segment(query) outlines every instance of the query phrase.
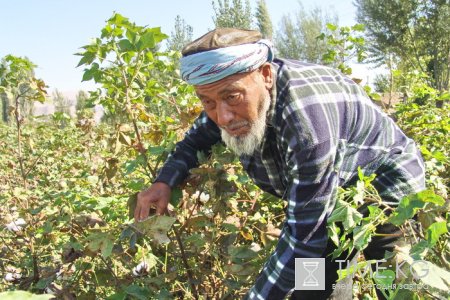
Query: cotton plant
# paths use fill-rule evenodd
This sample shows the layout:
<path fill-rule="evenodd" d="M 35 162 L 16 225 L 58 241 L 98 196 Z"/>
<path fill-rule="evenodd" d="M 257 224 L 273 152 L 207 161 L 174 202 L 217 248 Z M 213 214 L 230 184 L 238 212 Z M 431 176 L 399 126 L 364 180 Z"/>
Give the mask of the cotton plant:
<path fill-rule="evenodd" d="M 19 218 L 15 220 L 14 220 L 7 224 L 5 226 L 6 229 L 13 232 L 18 232 L 22 230 L 25 227 L 27 223 L 26 222 L 23 218 Z"/>
<path fill-rule="evenodd" d="M 21 271 L 19 271 L 21 270 L 11 266 L 7 266 L 5 269 L 6 273 L 4 277 L 4 280 L 8 282 L 13 282 L 22 278 Z"/>
<path fill-rule="evenodd" d="M 210 199 L 210 195 L 208 193 L 202 192 L 201 192 L 197 190 L 192 196 L 194 199 L 198 199 L 202 204 L 206 204 Z"/>

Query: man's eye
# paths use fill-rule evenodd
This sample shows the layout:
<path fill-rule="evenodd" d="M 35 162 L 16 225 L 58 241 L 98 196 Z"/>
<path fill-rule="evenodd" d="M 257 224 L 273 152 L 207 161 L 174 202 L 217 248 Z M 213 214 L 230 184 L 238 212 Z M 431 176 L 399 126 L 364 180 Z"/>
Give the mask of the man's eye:
<path fill-rule="evenodd" d="M 203 106 L 204 106 L 205 109 L 210 109 L 214 107 L 214 102 L 210 100 L 206 99 L 202 99 L 201 101 Z"/>
<path fill-rule="evenodd" d="M 227 100 L 228 104 L 233 105 L 233 104 L 237 104 L 238 103 L 240 99 L 240 95 L 238 94 L 232 94 L 227 96 Z"/>

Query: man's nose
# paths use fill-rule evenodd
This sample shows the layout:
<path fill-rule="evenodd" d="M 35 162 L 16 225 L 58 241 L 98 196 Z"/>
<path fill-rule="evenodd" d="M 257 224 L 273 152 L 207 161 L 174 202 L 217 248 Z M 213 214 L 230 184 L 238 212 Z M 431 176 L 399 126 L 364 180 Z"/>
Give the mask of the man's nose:
<path fill-rule="evenodd" d="M 234 114 L 232 110 L 227 103 L 223 102 L 217 104 L 216 108 L 217 118 L 217 124 L 219 127 L 223 127 L 229 125 L 230 123 L 234 118 Z"/>

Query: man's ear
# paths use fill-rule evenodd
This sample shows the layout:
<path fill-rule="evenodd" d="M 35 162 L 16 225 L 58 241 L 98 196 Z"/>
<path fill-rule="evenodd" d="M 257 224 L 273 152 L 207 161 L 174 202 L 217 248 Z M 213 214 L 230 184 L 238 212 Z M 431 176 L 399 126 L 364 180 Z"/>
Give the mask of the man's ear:
<path fill-rule="evenodd" d="M 273 77 L 271 64 L 267 62 L 260 66 L 260 70 L 263 77 L 264 83 L 266 87 L 268 90 L 272 89 L 273 83 Z"/>

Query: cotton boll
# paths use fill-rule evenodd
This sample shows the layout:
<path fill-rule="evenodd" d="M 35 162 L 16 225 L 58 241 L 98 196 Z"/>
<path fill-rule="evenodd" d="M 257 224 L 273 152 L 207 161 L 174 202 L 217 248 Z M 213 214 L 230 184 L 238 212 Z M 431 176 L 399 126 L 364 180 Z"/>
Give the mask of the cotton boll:
<path fill-rule="evenodd" d="M 4 227 L 10 231 L 16 232 L 20 231 L 21 227 L 17 226 L 14 222 L 12 222 L 8 224 Z"/>
<path fill-rule="evenodd" d="M 22 218 L 18 218 L 15 222 L 15 224 L 19 226 L 23 226 L 27 224 L 26 223 L 24 219 Z"/>
<path fill-rule="evenodd" d="M 132 271 L 133 275 L 137 277 L 139 276 L 146 275 L 148 273 L 149 269 L 149 265 L 145 262 L 144 261 L 140 263 L 135 267 L 134 267 Z"/>
<path fill-rule="evenodd" d="M 21 278 L 22 276 L 21 274 L 17 273 L 12 273 L 10 272 L 6 274 L 4 278 L 6 280 L 4 281 L 11 282 L 16 281 L 16 280 Z"/>
<path fill-rule="evenodd" d="M 18 219 L 9 223 L 5 226 L 5 228 L 11 231 L 16 232 L 20 231 L 26 224 L 25 220 L 22 218 L 18 218 Z"/>
<path fill-rule="evenodd" d="M 261 249 L 260 245 L 256 243 L 253 242 L 251 245 L 250 249 L 255 252 L 259 252 Z"/>
<path fill-rule="evenodd" d="M 200 191 L 197 190 L 193 195 L 192 193 L 192 197 L 196 199 L 198 199 L 200 195 Z"/>
<path fill-rule="evenodd" d="M 214 217 L 214 213 L 212 209 L 208 208 L 205 208 L 203 212 L 205 216 L 209 218 L 213 218 Z"/>
<path fill-rule="evenodd" d="M 4 278 L 5 280 L 6 281 L 11 282 L 15 280 L 14 275 L 13 273 L 7 273 Z"/>
<path fill-rule="evenodd" d="M 210 195 L 202 192 L 200 195 L 199 200 L 200 202 L 204 204 L 209 201 L 210 197 Z"/>

